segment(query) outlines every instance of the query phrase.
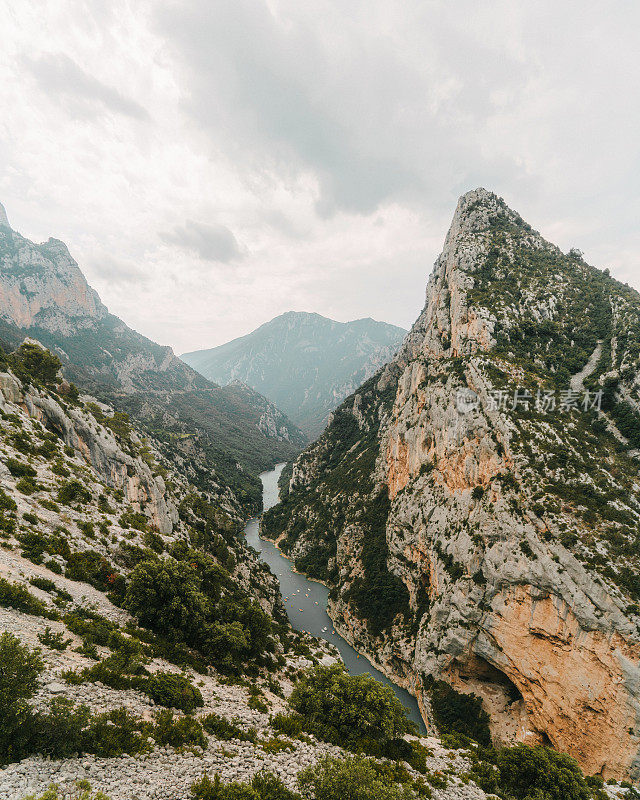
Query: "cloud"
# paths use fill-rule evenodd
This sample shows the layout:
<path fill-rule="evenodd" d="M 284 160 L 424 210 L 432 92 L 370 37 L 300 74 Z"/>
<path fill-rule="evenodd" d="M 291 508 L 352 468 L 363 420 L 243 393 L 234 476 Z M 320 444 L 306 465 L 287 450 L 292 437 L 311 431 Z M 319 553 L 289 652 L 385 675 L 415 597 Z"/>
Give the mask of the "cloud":
<path fill-rule="evenodd" d="M 269 3 L 252 0 L 189 0 L 183 3 L 161 5 L 157 20 L 182 67 L 186 98 L 184 108 L 217 145 L 242 152 L 242 163 L 280 174 L 309 172 L 317 182 L 316 209 L 324 217 L 340 210 L 368 214 L 387 201 L 421 202 L 438 200 L 453 185 L 470 188 L 473 173 L 483 166 L 501 180 L 523 171 L 513 155 L 490 155 L 475 145 L 477 134 L 493 111 L 492 94 L 497 83 L 509 99 L 525 86 L 528 76 L 520 60 L 504 47 L 463 31 L 457 16 L 450 17 L 444 5 L 431 4 L 429 23 L 415 27 L 418 4 L 408 4 L 393 17 L 382 13 L 380 4 L 372 15 L 369 4 L 356 3 L 347 16 L 337 2 L 322 0 L 319 4 Z"/>
<path fill-rule="evenodd" d="M 149 280 L 149 276 L 140 265 L 131 259 L 119 259 L 106 252 L 93 251 L 92 255 L 88 258 L 86 263 L 88 276 L 100 282 L 108 281 L 118 284 L 146 284 Z"/>
<path fill-rule="evenodd" d="M 184 226 L 178 226 L 168 232 L 162 232 L 158 235 L 163 241 L 195 254 L 204 261 L 215 261 L 223 263 L 228 263 L 242 259 L 243 254 L 235 236 L 230 229 L 221 224 L 213 223 L 208 224 L 187 220 Z"/>
<path fill-rule="evenodd" d="M 64 98 L 72 102 L 76 110 L 84 111 L 90 115 L 95 113 L 97 107 L 101 106 L 109 111 L 135 119 L 145 121 L 149 119 L 148 111 L 142 106 L 83 70 L 79 65 L 68 56 L 62 53 L 49 53 L 36 58 L 24 57 L 24 63 L 39 85 L 48 94 Z"/>
<path fill-rule="evenodd" d="M 290 308 L 311 309 L 340 320 L 371 316 L 409 327 L 422 307 L 427 276 L 439 251 L 459 194 L 480 184 L 496 192 L 560 248 L 580 247 L 588 261 L 639 287 L 640 149 L 640 62 L 636 57 L 640 4 L 619 4 L 604 16 L 599 0 L 560 4 L 556 0 L 428 1 L 349 0 L 117 0 L 67 0 L 43 4 L 35 15 L 29 3 L 15 3 L 0 28 L 0 195 L 14 227 L 38 242 L 52 235 L 64 241 L 110 309 L 151 338 L 172 344 L 178 352 L 221 343 Z M 224 221 L 221 228 L 195 221 Z"/>

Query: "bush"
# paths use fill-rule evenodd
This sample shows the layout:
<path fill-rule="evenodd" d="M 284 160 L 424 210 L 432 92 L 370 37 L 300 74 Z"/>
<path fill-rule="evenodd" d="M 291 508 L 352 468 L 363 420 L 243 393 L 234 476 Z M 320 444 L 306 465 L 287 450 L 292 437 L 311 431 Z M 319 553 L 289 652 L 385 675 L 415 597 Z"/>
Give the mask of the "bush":
<path fill-rule="evenodd" d="M 482 700 L 474 694 L 463 694 L 456 691 L 444 681 L 434 681 L 431 686 L 431 705 L 435 723 L 442 733 L 453 734 L 460 734 L 470 738 L 485 746 L 489 746 L 492 742 L 489 727 L 490 716 L 482 707 Z"/>
<path fill-rule="evenodd" d="M 202 707 L 204 704 L 201 692 L 188 679 L 181 675 L 165 672 L 157 672 L 149 678 L 145 690 L 148 694 L 157 704 L 182 710 L 186 713 L 191 713 L 198 707 Z"/>
<path fill-rule="evenodd" d="M 28 495 L 32 495 L 38 490 L 38 486 L 34 478 L 28 477 L 23 477 L 18 480 L 16 484 L 16 489 L 23 494 Z"/>
<path fill-rule="evenodd" d="M 44 384 L 51 384 L 55 382 L 58 373 L 62 366 L 60 359 L 48 350 L 37 344 L 24 342 L 11 357 L 11 363 L 16 373 L 22 380 L 31 379 Z"/>
<path fill-rule="evenodd" d="M 219 775 L 215 775 L 213 782 L 205 773 L 202 779 L 192 785 L 191 790 L 193 800 L 303 800 L 299 794 L 288 789 L 279 778 L 272 774 L 263 772 L 254 776 L 249 784 L 237 782 L 222 784 Z"/>
<path fill-rule="evenodd" d="M 181 642 L 199 651 L 203 656 L 222 670 L 237 672 L 240 666 L 253 659 L 263 664 L 269 664 L 266 654 L 274 650 L 274 629 L 269 618 L 246 592 L 234 584 L 228 572 L 207 555 L 194 550 L 187 550 L 182 560 L 154 558 L 140 562 L 133 571 L 122 606 L 138 617 L 140 623 L 176 642 Z"/>
<path fill-rule="evenodd" d="M 89 708 L 85 705 L 75 706 L 73 702 L 67 698 L 57 697 L 52 700 L 49 711 L 36 713 L 31 721 L 32 736 L 29 751 L 56 758 L 68 758 L 87 749 L 88 744 L 85 731 L 91 717 Z"/>
<path fill-rule="evenodd" d="M 5 631 L 0 637 L 0 763 L 7 763 L 21 758 L 27 746 L 30 734 L 31 711 L 26 701 L 34 695 L 38 686 L 38 678 L 44 667 L 39 651 L 28 649 L 13 635 Z"/>
<path fill-rule="evenodd" d="M 91 494 L 89 490 L 85 488 L 83 484 L 77 480 L 72 480 L 62 484 L 57 493 L 57 501 L 64 505 L 69 505 L 74 502 L 81 504 L 88 503 L 91 499 Z"/>
<path fill-rule="evenodd" d="M 11 583 L 4 578 L 0 578 L 0 606 L 13 608 L 27 614 L 36 616 L 51 617 L 58 616 L 54 612 L 50 612 L 45 604 L 29 592 L 26 587 L 18 583 Z"/>
<path fill-rule="evenodd" d="M 164 746 L 181 747 L 187 745 L 206 748 L 207 742 L 202 727 L 198 721 L 190 717 L 174 718 L 173 712 L 169 710 L 164 710 L 155 715 L 155 723 L 152 734 L 158 745 Z"/>
<path fill-rule="evenodd" d="M 151 731 L 151 726 L 136 717 L 124 707 L 93 717 L 87 732 L 87 742 L 86 751 L 102 757 L 116 757 L 126 753 L 133 755 L 148 751 L 150 747 L 148 737 Z"/>
<path fill-rule="evenodd" d="M 25 463 L 13 458 L 7 458 L 5 463 L 10 473 L 13 477 L 28 477 L 35 478 L 37 474 L 36 470 L 29 464 Z"/>
<path fill-rule="evenodd" d="M 514 747 L 502 750 L 498 755 L 499 785 L 502 794 L 521 800 L 587 800 L 592 796 L 576 760 L 568 755 L 542 746 L 532 747 L 520 744 Z"/>
<path fill-rule="evenodd" d="M 60 651 L 64 651 L 72 641 L 71 639 L 65 639 L 63 632 L 59 631 L 54 633 L 48 625 L 43 633 L 38 634 L 38 638 L 41 644 L 52 649 Z"/>
<path fill-rule="evenodd" d="M 339 664 L 326 667 L 317 667 L 307 672 L 295 687 L 290 698 L 290 704 L 301 716 L 304 729 L 321 739 L 353 749 L 361 749 L 374 754 L 382 753 L 383 748 L 406 733 L 415 731 L 415 726 L 407 717 L 404 708 L 391 689 L 368 675 L 351 676 Z"/>
<path fill-rule="evenodd" d="M 0 487 L 0 511 L 17 511 L 17 505 L 13 499 Z"/>
<path fill-rule="evenodd" d="M 96 551 L 89 550 L 73 552 L 68 556 L 65 575 L 72 580 L 87 582 L 101 591 L 113 591 L 117 593 L 124 590 L 124 579 L 102 555 Z"/>
<path fill-rule="evenodd" d="M 61 795 L 61 791 L 58 786 L 53 784 L 37 799 L 34 794 L 22 799 L 25 800 L 109 800 L 109 798 L 100 791 L 92 793 L 90 784 L 85 780 L 80 780 L 76 782 L 75 791 L 70 795 L 68 788 L 65 788 L 65 793 Z"/>
<path fill-rule="evenodd" d="M 234 739 L 253 742 L 257 742 L 257 734 L 255 729 L 251 728 L 247 731 L 215 713 L 211 713 L 202 719 L 202 724 L 205 730 L 210 734 L 221 740 L 226 741 Z"/>
<path fill-rule="evenodd" d="M 415 796 L 408 786 L 398 783 L 390 783 L 388 776 L 381 772 L 374 761 L 358 756 L 345 759 L 326 757 L 315 765 L 301 772 L 299 776 L 299 783 L 303 791 L 312 793 L 315 800 L 412 800 Z"/>
<path fill-rule="evenodd" d="M 293 714 L 285 715 L 286 714 L 279 713 L 274 716 L 270 723 L 272 728 L 288 736 L 295 738 L 299 736 L 302 731 L 303 722 L 301 717 Z"/>

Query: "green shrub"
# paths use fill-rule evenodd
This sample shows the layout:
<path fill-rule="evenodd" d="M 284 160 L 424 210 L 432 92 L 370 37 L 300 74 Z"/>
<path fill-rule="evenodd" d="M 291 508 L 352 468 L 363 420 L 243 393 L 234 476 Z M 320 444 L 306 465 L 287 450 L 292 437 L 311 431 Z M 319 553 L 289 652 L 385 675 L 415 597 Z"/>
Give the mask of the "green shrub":
<path fill-rule="evenodd" d="M 13 499 L 0 487 L 0 511 L 17 511 L 17 505 Z"/>
<path fill-rule="evenodd" d="M 60 631 L 54 633 L 48 625 L 42 633 L 38 634 L 38 638 L 41 644 L 52 649 L 60 651 L 64 651 L 73 640 L 64 638 L 64 633 Z"/>
<path fill-rule="evenodd" d="M 256 710 L 262 713 L 268 713 L 269 707 L 266 702 L 259 697 L 254 695 L 249 698 L 248 707 L 254 710 Z"/>
<path fill-rule="evenodd" d="M 213 781 L 205 774 L 201 780 L 193 784 L 191 788 L 192 800 L 302 800 L 301 795 L 288 789 L 280 779 L 271 773 L 262 772 L 254 776 L 250 783 L 238 782 L 222 784 L 219 775 L 215 775 Z"/>
<path fill-rule="evenodd" d="M 354 756 L 346 759 L 326 757 L 315 765 L 301 772 L 299 776 L 299 784 L 305 793 L 311 793 L 315 800 L 413 800 L 415 795 L 409 786 L 398 782 L 391 783 L 388 776 L 372 761 L 359 756 Z"/>
<path fill-rule="evenodd" d="M 502 750 L 498 755 L 499 782 L 500 792 L 517 800 L 588 800 L 591 796 L 591 792 L 575 759 L 568 755 L 542 746 L 530 747 L 521 744 Z"/>
<path fill-rule="evenodd" d="M 152 734 L 158 745 L 163 746 L 169 745 L 173 747 L 194 746 L 206 748 L 207 742 L 201 724 L 191 717 L 174 718 L 173 712 L 167 709 L 159 712 L 154 716 L 155 722 Z"/>
<path fill-rule="evenodd" d="M 202 707 L 204 704 L 201 692 L 188 679 L 181 675 L 165 672 L 157 672 L 149 678 L 145 690 L 157 704 L 182 710 L 186 713 L 191 713 L 198 707 Z"/>
<path fill-rule="evenodd" d="M 93 717 L 87 732 L 87 744 L 86 751 L 102 757 L 116 757 L 125 753 L 133 755 L 148 751 L 150 747 L 148 740 L 151 729 L 151 725 L 137 718 L 124 707 Z"/>
<path fill-rule="evenodd" d="M 27 495 L 31 495 L 38 491 L 38 486 L 34 478 L 28 477 L 23 477 L 18 480 L 16 484 L 16 489 L 23 494 Z"/>
<path fill-rule="evenodd" d="M 34 695 L 38 686 L 38 679 L 44 667 L 39 651 L 30 649 L 22 644 L 12 633 L 4 632 L 0 637 L 0 763 L 7 763 L 21 758 L 27 749 L 31 731 L 30 727 L 32 712 L 26 701 Z"/>
<path fill-rule="evenodd" d="M 124 589 L 124 579 L 102 555 L 96 551 L 89 550 L 87 551 L 79 551 L 71 553 L 68 558 L 65 573 L 66 577 L 74 580 L 87 582 L 101 591 L 113 591 L 118 592 Z"/>
<path fill-rule="evenodd" d="M 10 473 L 14 477 L 28 477 L 35 478 L 37 474 L 36 470 L 31 465 L 13 458 L 7 458 L 5 463 Z"/>
<path fill-rule="evenodd" d="M 86 537 L 91 538 L 95 538 L 95 532 L 93 523 L 90 521 L 81 521 L 77 523 L 79 529 Z"/>
<path fill-rule="evenodd" d="M 61 792 L 60 788 L 54 784 L 50 785 L 46 791 L 38 798 L 34 795 L 29 795 L 21 800 L 110 800 L 105 794 L 99 791 L 95 793 L 92 792 L 90 784 L 85 780 L 78 780 L 76 784 L 75 790 L 70 794 L 67 786 L 65 789 L 64 796 Z"/>
<path fill-rule="evenodd" d="M 0 578 L 0 606 L 13 608 L 27 614 L 46 617 L 50 618 L 59 616 L 54 612 L 51 612 L 45 604 L 29 592 L 26 587 L 18 583 L 11 583 L 4 578 Z"/>
<path fill-rule="evenodd" d="M 391 689 L 368 675 L 350 676 L 342 666 L 334 665 L 328 667 L 320 666 L 308 671 L 294 688 L 289 701 L 291 706 L 301 716 L 304 729 L 321 739 L 353 749 L 361 749 L 377 755 L 394 740 L 400 738 L 406 733 L 415 731 L 415 726 L 407 717 L 404 708 Z"/>
<path fill-rule="evenodd" d="M 281 713 L 277 713 L 270 722 L 271 727 L 280 732 L 288 736 L 295 738 L 299 736 L 302 731 L 303 723 L 302 718 L 294 714 L 290 714 L 286 715 Z"/>
<path fill-rule="evenodd" d="M 25 342 L 11 356 L 11 363 L 15 372 L 23 381 L 31 380 L 48 385 L 54 383 L 57 375 L 62 366 L 60 359 L 53 353 L 37 344 Z"/>
<path fill-rule="evenodd" d="M 154 558 L 139 563 L 133 570 L 123 603 L 124 607 L 138 618 L 141 625 L 146 626 L 173 641 L 183 643 L 197 650 L 208 660 L 222 670 L 237 672 L 241 666 L 252 660 L 266 665 L 272 662 L 267 655 L 275 650 L 274 629 L 270 619 L 244 589 L 234 584 L 229 573 L 210 557 L 200 552 L 187 549 L 182 560 Z"/>
<path fill-rule="evenodd" d="M 87 504 L 91 499 L 91 493 L 79 480 L 73 480 L 63 483 L 60 487 L 57 493 L 57 501 L 65 506 L 75 502 L 79 504 Z"/>
<path fill-rule="evenodd" d="M 463 694 L 456 691 L 444 681 L 434 681 L 431 685 L 430 691 L 431 697 L 431 705 L 435 723 L 442 733 L 459 734 L 470 738 L 487 747 L 491 744 L 489 725 L 490 718 L 482 706 L 482 700 L 474 694 Z"/>
<path fill-rule="evenodd" d="M 204 728 L 208 733 L 223 741 L 235 740 L 257 742 L 257 734 L 255 729 L 251 728 L 247 731 L 235 724 L 230 722 L 225 718 L 213 712 L 204 717 L 201 721 Z"/>
<path fill-rule="evenodd" d="M 29 583 L 37 588 L 50 593 L 55 592 L 57 588 L 55 583 L 51 580 L 43 577 L 36 576 L 29 579 Z"/>
<path fill-rule="evenodd" d="M 29 745 L 29 751 L 56 758 L 67 758 L 87 750 L 89 746 L 85 730 L 91 718 L 90 709 L 85 705 L 75 705 L 69 698 L 57 697 L 52 700 L 49 710 L 35 713 L 31 721 L 32 736 Z"/>

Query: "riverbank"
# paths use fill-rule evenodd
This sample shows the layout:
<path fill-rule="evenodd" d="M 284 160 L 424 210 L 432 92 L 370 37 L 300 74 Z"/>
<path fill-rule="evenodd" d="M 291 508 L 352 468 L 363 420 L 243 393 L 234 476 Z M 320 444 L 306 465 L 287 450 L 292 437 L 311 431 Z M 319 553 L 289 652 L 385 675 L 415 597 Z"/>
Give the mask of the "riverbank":
<path fill-rule="evenodd" d="M 391 687 L 406 709 L 409 716 L 422 734 L 426 733 L 426 728 L 418 701 L 409 689 L 397 684 L 366 656 L 356 649 L 346 636 L 342 635 L 329 613 L 329 589 L 323 581 L 308 578 L 296 570 L 292 561 L 284 555 L 276 543 L 260 537 L 260 523 L 257 518 L 248 522 L 245 528 L 246 541 L 256 550 L 278 578 L 286 612 L 293 627 L 297 630 L 307 632 L 334 645 L 338 650 L 347 670 L 354 675 L 368 673 L 382 683 Z M 263 485 L 263 503 L 265 511 L 278 502 L 278 479 L 285 465 L 281 464 L 274 469 L 260 475 Z"/>

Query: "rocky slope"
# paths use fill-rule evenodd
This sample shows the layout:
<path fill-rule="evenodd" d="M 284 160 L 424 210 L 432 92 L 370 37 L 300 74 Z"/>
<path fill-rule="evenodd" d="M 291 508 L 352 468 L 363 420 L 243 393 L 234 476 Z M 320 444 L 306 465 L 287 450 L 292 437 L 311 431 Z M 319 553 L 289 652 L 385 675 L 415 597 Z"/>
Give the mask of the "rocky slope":
<path fill-rule="evenodd" d="M 78 399 L 66 383 L 46 387 L 16 369 L 16 358 L 0 362 L 0 633 L 42 653 L 43 669 L 31 707 L 43 713 L 60 703 L 60 738 L 71 734 L 71 720 L 81 706 L 98 718 L 112 713 L 101 734 L 107 747 L 124 718 L 127 734 L 117 746 L 125 748 L 125 754 L 57 757 L 35 754 L 0 768 L 0 796 L 6 800 L 22 800 L 27 795 L 39 796 L 52 784 L 58 785 L 62 797 L 76 797 L 77 781 L 86 781 L 113 800 L 188 800 L 191 785 L 205 773 L 220 775 L 223 781 L 247 780 L 263 769 L 278 776 L 293 790 L 299 771 L 328 755 L 345 755 L 344 751 L 310 736 L 288 738 L 271 726 L 273 714 L 290 711 L 286 699 L 300 670 L 318 662 L 333 663 L 336 653 L 331 646 L 290 630 L 275 579 L 246 544 L 233 517 L 234 505 L 199 493 L 162 455 L 156 441 L 143 437 L 108 407 L 85 395 Z M 240 616 L 229 629 L 232 635 L 221 651 L 202 652 L 174 637 L 166 624 L 160 632 L 129 612 L 124 588 L 141 564 L 172 564 L 187 576 L 198 564 L 206 570 L 207 586 L 222 578 L 213 627 L 237 607 Z M 465 776 L 470 766 L 467 754 L 446 749 L 437 739 L 424 739 L 428 754 L 423 772 L 415 778 L 433 780 L 435 800 L 483 800 L 487 795 Z M 164 707 L 174 705 L 149 693 L 148 681 L 167 674 L 197 687 L 202 702 L 191 715 Z M 233 644 L 253 636 L 255 620 L 269 625 L 270 634 L 234 677 L 220 667 Z M 136 734 L 135 725 L 156 726 L 139 753 L 127 754 Z M 190 732 L 202 720 L 199 739 L 181 742 L 167 735 L 170 723 Z M 169 588 L 163 582 L 153 585 L 160 594 Z M 164 738 L 158 733 L 158 719 L 164 720 Z M 213 717 L 215 729 L 205 725 Z"/>
<path fill-rule="evenodd" d="M 297 459 L 283 500 L 266 515 L 262 530 L 295 558 L 298 567 L 331 583 L 331 613 L 341 632 L 420 699 L 426 721 L 431 723 L 430 690 L 433 679 L 443 679 L 461 692 L 478 694 L 491 716 L 494 741 L 546 742 L 575 756 L 587 773 L 638 778 L 640 771 L 640 600 L 638 532 L 640 528 L 640 298 L 636 292 L 586 264 L 577 250 L 563 255 L 494 195 L 480 188 L 461 197 L 441 255 L 429 279 L 426 305 L 395 359 L 340 406 L 322 437 Z"/>
<path fill-rule="evenodd" d="M 184 354 L 181 358 L 209 379 L 221 384 L 239 380 L 271 399 L 311 438 L 317 437 L 325 427 L 329 413 L 348 395 L 394 356 L 406 332 L 398 327 L 369 319 L 340 323 L 314 313 L 287 312 L 266 323 L 251 333 L 218 347 Z"/>
<path fill-rule="evenodd" d="M 37 245 L 11 229 L 3 209 L 0 219 L 0 344 L 11 351 L 27 336 L 39 341 L 62 358 L 66 376 L 97 396 L 136 417 L 147 430 L 179 447 L 190 477 L 205 488 L 210 475 L 232 489 L 238 506 L 254 512 L 259 506 L 260 485 L 256 474 L 297 453 L 306 440 L 296 426 L 277 408 L 255 392 L 216 386 L 176 357 L 171 348 L 154 343 L 133 330 L 106 309 L 63 243 L 54 239 Z"/>

